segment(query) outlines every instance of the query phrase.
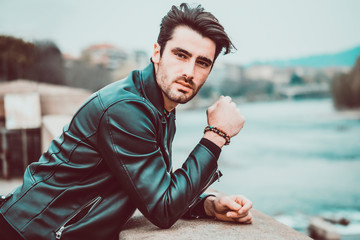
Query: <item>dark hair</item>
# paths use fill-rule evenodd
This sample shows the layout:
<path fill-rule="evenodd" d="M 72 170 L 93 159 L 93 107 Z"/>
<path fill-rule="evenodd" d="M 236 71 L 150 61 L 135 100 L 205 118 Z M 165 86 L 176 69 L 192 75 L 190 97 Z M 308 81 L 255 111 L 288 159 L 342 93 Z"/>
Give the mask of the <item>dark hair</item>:
<path fill-rule="evenodd" d="M 157 41 L 160 46 L 160 54 L 161 56 L 166 45 L 167 41 L 171 39 L 174 30 L 177 26 L 184 25 L 189 27 L 203 36 L 211 39 L 216 44 L 215 57 L 214 59 L 216 59 L 224 47 L 225 49 L 224 55 L 230 53 L 233 48 L 236 49 L 235 47 L 224 30 L 224 28 L 213 15 L 209 12 L 204 11 L 204 9 L 200 4 L 195 8 L 191 8 L 188 4 L 183 3 L 178 7 L 174 5 L 168 13 L 164 16 L 160 25 L 160 32 Z"/>

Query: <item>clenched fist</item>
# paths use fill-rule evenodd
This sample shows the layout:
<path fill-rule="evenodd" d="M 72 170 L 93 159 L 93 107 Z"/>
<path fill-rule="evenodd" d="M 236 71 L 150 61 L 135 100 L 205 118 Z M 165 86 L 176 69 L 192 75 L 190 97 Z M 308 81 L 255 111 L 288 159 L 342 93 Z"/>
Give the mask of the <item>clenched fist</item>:
<path fill-rule="evenodd" d="M 252 202 L 244 196 L 240 195 L 234 195 L 230 196 L 226 195 L 220 195 L 218 196 L 210 196 L 205 199 L 204 206 L 205 211 L 208 216 L 211 216 L 223 221 L 232 221 L 245 224 L 251 224 L 253 220 L 252 213 L 249 211 L 252 207 Z"/>
<path fill-rule="evenodd" d="M 221 96 L 220 99 L 207 109 L 207 119 L 208 125 L 216 127 L 220 129 L 225 132 L 228 136 L 232 137 L 238 134 L 243 127 L 245 122 L 245 118 L 242 115 L 239 109 L 237 109 L 236 105 L 229 96 Z M 215 133 L 209 131 L 204 134 L 204 137 L 212 141 L 220 147 L 224 146 L 225 139 Z"/>

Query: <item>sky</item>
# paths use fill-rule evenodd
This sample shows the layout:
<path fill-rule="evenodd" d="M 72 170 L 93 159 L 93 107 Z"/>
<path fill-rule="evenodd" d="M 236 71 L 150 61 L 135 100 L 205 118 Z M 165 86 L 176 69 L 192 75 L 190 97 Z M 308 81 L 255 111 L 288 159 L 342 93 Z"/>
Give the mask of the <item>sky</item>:
<path fill-rule="evenodd" d="M 206 10 L 212 12 L 219 20 L 237 48 L 235 53 L 218 59 L 244 64 L 256 61 L 279 60 L 294 58 L 317 54 L 334 53 L 352 48 L 360 44 L 360 1 L 356 0 L 205 0 L 196 2 L 188 1 L 193 5 L 201 4 Z M 21 38 L 27 41 L 42 40 L 53 40 L 63 53 L 79 56 L 82 50 L 91 44 L 108 43 L 130 51 L 137 49 L 146 51 L 150 55 L 159 32 L 159 25 L 163 16 L 167 13 L 173 4 L 178 5 L 184 1 L 156 0 L 134 0 L 130 1 L 112 0 L 93 1 L 86 0 L 0 0 L 0 35 L 9 35 Z"/>

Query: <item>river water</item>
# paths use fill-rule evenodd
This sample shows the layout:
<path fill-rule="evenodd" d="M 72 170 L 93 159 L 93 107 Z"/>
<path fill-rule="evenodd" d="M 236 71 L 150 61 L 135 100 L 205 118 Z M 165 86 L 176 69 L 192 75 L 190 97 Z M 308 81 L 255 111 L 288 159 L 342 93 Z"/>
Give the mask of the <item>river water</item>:
<path fill-rule="evenodd" d="M 352 221 L 347 230 L 359 231 L 360 223 L 360 117 L 359 113 L 346 113 L 335 111 L 330 98 L 319 100 L 308 100 L 248 103 L 238 105 L 246 119 L 246 123 L 239 135 L 232 139 L 230 145 L 223 147 L 219 162 L 219 167 L 224 175 L 219 182 L 214 183 L 211 187 L 229 194 L 243 194 L 252 200 L 255 208 L 272 216 L 284 223 L 300 231 L 305 232 L 310 218 L 317 215 L 328 217 L 345 217 Z M 195 110 L 181 110 L 177 112 L 177 131 L 173 147 L 174 166 L 178 168 L 202 136 L 202 130 L 206 125 L 206 119 L 205 108 Z"/>

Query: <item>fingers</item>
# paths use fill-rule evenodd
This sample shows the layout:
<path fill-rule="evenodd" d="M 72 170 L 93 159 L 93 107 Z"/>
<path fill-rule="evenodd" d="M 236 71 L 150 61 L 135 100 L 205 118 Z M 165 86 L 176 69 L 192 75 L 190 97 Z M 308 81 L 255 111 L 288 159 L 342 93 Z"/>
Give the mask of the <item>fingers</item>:
<path fill-rule="evenodd" d="M 222 100 L 230 103 L 231 101 L 232 103 L 232 98 L 230 96 L 226 96 L 221 99 Z"/>
<path fill-rule="evenodd" d="M 228 217 L 235 218 L 240 218 L 246 216 L 249 212 L 252 207 L 252 202 L 248 199 L 245 197 L 241 195 L 237 195 L 235 196 L 231 196 L 227 199 L 233 203 L 228 203 L 227 206 L 229 209 L 234 211 L 230 211 L 227 213 Z M 239 207 L 240 205 L 240 209 Z"/>
<path fill-rule="evenodd" d="M 212 105 L 207 109 L 207 121 L 208 125 L 214 126 L 220 129 L 224 132 L 231 138 L 238 134 L 243 127 L 245 122 L 245 118 L 242 115 L 236 104 L 232 101 L 231 97 L 227 96 L 221 96 L 219 100 Z M 214 140 L 212 137 L 210 140 Z"/>
<path fill-rule="evenodd" d="M 218 206 L 222 208 L 234 211 L 236 211 L 240 214 L 248 212 L 252 207 L 252 202 L 248 199 L 245 197 L 241 195 L 235 195 L 231 196 L 224 196 L 220 198 L 219 197 L 219 202 Z"/>
<path fill-rule="evenodd" d="M 239 211 L 239 214 L 246 212 L 248 212 L 252 207 L 252 202 L 248 200 Z"/>
<path fill-rule="evenodd" d="M 231 210 L 235 211 L 239 211 L 242 207 L 241 203 L 237 202 L 232 196 L 226 196 L 221 198 L 220 199 L 220 204 L 222 208 Z"/>
<path fill-rule="evenodd" d="M 252 207 L 252 202 L 248 199 L 245 197 L 241 195 L 235 195 L 231 196 L 225 195 L 227 196 L 222 196 L 216 199 L 214 207 L 215 207 L 215 215 L 219 220 L 228 221 L 232 221 L 240 223 L 248 224 L 252 223 L 252 215 L 250 211 Z"/>
<path fill-rule="evenodd" d="M 222 96 L 224 95 L 220 96 L 219 100 L 216 102 L 224 102 L 231 103 L 232 102 L 232 98 L 229 96 Z"/>
<path fill-rule="evenodd" d="M 237 195 L 236 197 L 235 195 L 235 201 L 241 205 L 242 206 L 240 210 L 238 211 L 240 215 L 241 214 L 247 212 L 252 208 L 252 202 L 248 199 L 245 197 L 241 195 Z"/>
<path fill-rule="evenodd" d="M 251 223 L 252 221 L 252 214 L 250 211 L 240 215 L 236 212 L 227 212 L 225 216 L 233 221 L 240 223 Z"/>
<path fill-rule="evenodd" d="M 252 213 L 250 211 L 246 216 L 238 218 L 234 218 L 234 222 L 235 221 L 239 223 L 248 224 L 252 223 L 253 219 L 252 217 Z"/>

